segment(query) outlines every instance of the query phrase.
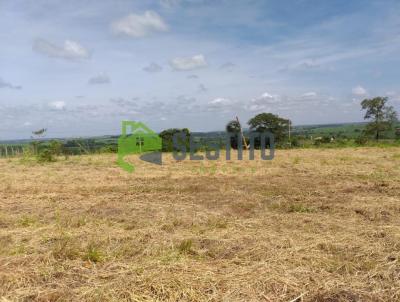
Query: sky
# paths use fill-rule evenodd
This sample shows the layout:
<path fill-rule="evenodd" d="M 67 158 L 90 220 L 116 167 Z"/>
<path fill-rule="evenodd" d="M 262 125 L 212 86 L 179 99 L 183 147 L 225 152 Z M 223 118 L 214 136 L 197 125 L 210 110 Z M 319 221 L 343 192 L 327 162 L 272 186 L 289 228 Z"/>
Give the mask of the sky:
<path fill-rule="evenodd" d="M 255 114 L 270 112 L 292 120 L 293 124 L 319 124 L 363 121 L 360 100 L 376 96 L 388 96 L 390 104 L 400 112 L 400 2 L 396 0 L 375 1 L 361 0 L 334 0 L 330 1 L 308 0 L 279 1 L 261 0 L 39 0 L 0 0 L 0 139 L 30 138 L 32 131 L 47 127 L 47 137 L 62 137 L 119 134 L 122 120 L 142 121 L 155 131 L 171 128 L 187 127 L 192 131 L 208 131 L 223 130 L 227 122 L 238 116 L 244 125 Z"/>

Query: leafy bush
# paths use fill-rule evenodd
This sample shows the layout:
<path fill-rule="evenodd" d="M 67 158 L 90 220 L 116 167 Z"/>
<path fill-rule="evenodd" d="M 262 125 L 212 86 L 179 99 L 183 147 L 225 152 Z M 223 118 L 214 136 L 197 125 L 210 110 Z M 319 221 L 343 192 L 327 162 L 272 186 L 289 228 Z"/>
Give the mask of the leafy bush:
<path fill-rule="evenodd" d="M 49 148 L 52 154 L 57 156 L 62 154 L 63 150 L 63 145 L 60 141 L 52 140 L 50 143 L 50 144 Z"/>
<path fill-rule="evenodd" d="M 365 135 L 361 135 L 359 136 L 355 139 L 355 143 L 358 145 L 363 145 L 367 144 L 368 140 L 368 139 Z"/>
<path fill-rule="evenodd" d="M 38 162 L 42 162 L 40 163 L 47 162 L 54 162 L 55 160 L 54 156 L 51 150 L 52 149 L 45 148 L 47 149 L 42 149 L 37 155 L 36 157 Z"/>
<path fill-rule="evenodd" d="M 291 141 L 290 143 L 292 147 L 299 147 L 300 145 L 299 139 L 297 137 L 293 137 L 292 136 Z"/>

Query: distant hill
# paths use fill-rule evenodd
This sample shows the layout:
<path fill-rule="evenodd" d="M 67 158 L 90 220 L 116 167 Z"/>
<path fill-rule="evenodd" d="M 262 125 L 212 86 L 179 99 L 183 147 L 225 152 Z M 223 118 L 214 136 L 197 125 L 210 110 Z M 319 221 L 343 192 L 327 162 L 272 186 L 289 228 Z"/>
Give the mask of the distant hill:
<path fill-rule="evenodd" d="M 293 135 L 311 136 L 315 137 L 324 136 L 343 137 L 350 138 L 354 138 L 359 137 L 362 132 L 365 128 L 368 123 L 364 122 L 360 122 L 356 123 L 351 123 L 329 124 L 305 125 L 299 125 L 293 127 Z M 388 132 L 385 136 L 388 138 L 394 138 L 394 130 Z M 395 126 L 400 128 L 400 122 Z"/>
<path fill-rule="evenodd" d="M 358 137 L 365 127 L 367 123 L 365 122 L 356 122 L 352 123 L 340 123 L 304 125 L 296 125 L 292 127 L 292 135 L 299 135 L 309 137 L 328 136 L 341 137 L 354 138 Z M 87 140 L 99 142 L 103 144 L 108 143 L 116 144 L 119 135 L 105 135 L 103 136 L 59 138 L 41 138 L 40 141 L 59 140 L 65 142 L 76 140 Z M 211 139 L 212 138 L 217 139 L 225 137 L 225 131 L 220 131 L 200 132 L 194 131 L 196 132 L 191 132 L 193 136 L 204 139 Z M 19 145 L 27 144 L 33 141 L 33 139 L 19 139 L 17 140 L 0 140 L 0 144 Z M 386 137 L 394 138 L 394 131 L 389 132 Z M 243 133 L 247 134 L 249 130 L 245 128 Z M 400 122 L 399 124 L 395 127 L 400 127 Z"/>

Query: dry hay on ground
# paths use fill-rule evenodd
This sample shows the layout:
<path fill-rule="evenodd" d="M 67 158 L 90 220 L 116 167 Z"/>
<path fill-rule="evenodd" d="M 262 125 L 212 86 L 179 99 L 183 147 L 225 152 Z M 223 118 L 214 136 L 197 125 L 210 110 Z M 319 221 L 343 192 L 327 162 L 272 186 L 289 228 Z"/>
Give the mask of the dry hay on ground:
<path fill-rule="evenodd" d="M 17 160 L 0 160 L 0 301 L 290 301 L 303 294 L 303 301 L 400 301 L 400 149 L 359 148 L 354 149 L 278 151 L 272 162 L 259 161 L 174 162 L 170 157 L 162 167 L 134 160 L 137 167 L 135 174 L 128 174 L 116 166 L 114 155 L 81 156 L 44 165 L 24 163 Z"/>

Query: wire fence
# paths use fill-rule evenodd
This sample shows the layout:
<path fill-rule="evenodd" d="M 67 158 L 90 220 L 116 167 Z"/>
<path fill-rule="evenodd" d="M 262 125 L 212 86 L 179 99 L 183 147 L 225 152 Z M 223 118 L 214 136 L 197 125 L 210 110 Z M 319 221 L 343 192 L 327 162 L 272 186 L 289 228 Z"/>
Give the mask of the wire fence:
<path fill-rule="evenodd" d="M 13 157 L 20 156 L 24 154 L 24 146 L 22 145 L 0 145 L 0 157 Z"/>
<path fill-rule="evenodd" d="M 95 142 L 84 140 L 73 140 L 75 141 L 61 142 L 58 153 L 61 155 L 75 155 L 94 154 L 108 152 L 117 152 L 117 142 L 112 141 L 104 142 Z M 0 158 L 6 158 L 21 157 L 27 155 L 35 155 L 39 153 L 44 149 L 51 148 L 51 142 L 41 141 L 34 141 L 33 143 L 19 144 L 0 144 Z"/>

